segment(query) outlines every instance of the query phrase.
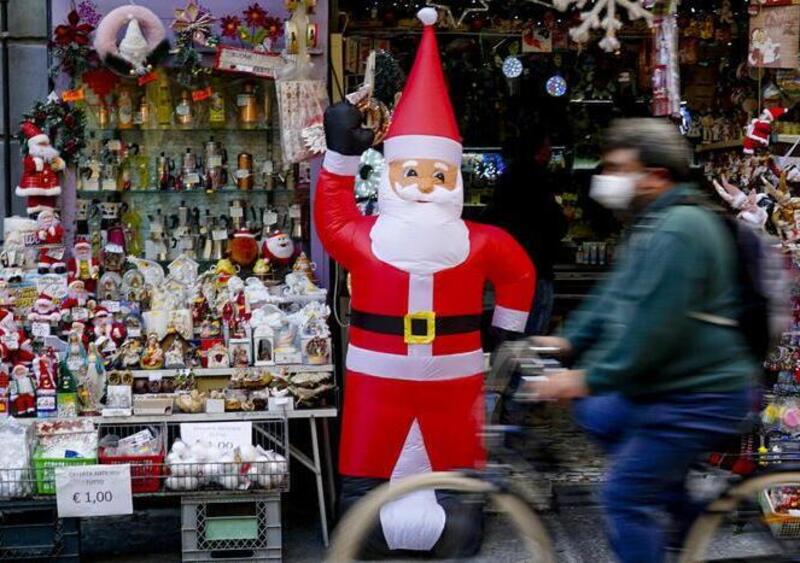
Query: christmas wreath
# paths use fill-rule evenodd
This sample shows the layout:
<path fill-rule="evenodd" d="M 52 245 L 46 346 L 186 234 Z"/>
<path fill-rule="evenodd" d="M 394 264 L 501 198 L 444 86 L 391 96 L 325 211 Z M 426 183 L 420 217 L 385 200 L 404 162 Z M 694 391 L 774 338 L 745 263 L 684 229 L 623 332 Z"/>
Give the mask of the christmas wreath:
<path fill-rule="evenodd" d="M 77 164 L 80 151 L 86 146 L 85 129 L 85 115 L 84 110 L 74 105 L 51 96 L 44 100 L 40 100 L 35 103 L 31 110 L 24 114 L 22 122 L 31 121 L 49 136 L 53 147 L 57 149 L 68 166 Z M 23 154 L 27 154 L 28 146 L 25 136 L 20 129 L 18 134 Z"/>

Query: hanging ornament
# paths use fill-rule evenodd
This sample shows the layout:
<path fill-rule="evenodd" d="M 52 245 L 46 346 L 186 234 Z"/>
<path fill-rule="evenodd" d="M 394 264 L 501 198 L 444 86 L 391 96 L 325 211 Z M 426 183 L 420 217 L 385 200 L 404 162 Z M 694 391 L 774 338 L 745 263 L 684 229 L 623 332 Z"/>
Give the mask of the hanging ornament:
<path fill-rule="evenodd" d="M 355 189 L 356 198 L 360 200 L 373 198 L 377 196 L 381 176 L 384 170 L 385 162 L 383 155 L 379 152 L 373 149 L 369 149 L 362 154 L 360 161 L 358 172 L 356 176 Z"/>
<path fill-rule="evenodd" d="M 599 43 L 600 47 L 608 52 L 616 52 L 620 47 L 620 43 L 617 37 L 617 31 L 623 26 L 618 16 L 618 7 L 626 9 L 629 19 L 634 20 L 644 18 L 650 26 L 653 20 L 652 14 L 638 0 L 595 0 L 594 4 L 591 9 L 580 14 L 581 23 L 576 27 L 570 30 L 570 36 L 576 43 L 587 43 L 590 38 L 590 29 L 605 29 L 605 36 Z M 588 0 L 553 0 L 553 6 L 563 12 L 575 5 L 578 9 L 582 9 L 588 4 Z M 605 9 L 605 14 L 601 19 L 601 14 Z"/>
<path fill-rule="evenodd" d="M 215 19 L 211 14 L 203 9 L 193 0 L 189 0 L 185 8 L 179 8 L 175 10 L 175 19 L 171 26 L 176 34 L 188 34 L 196 44 L 202 46 L 214 46 L 219 40 L 213 36 L 211 29 Z"/>
<path fill-rule="evenodd" d="M 159 17 L 149 9 L 135 5 L 125 5 L 112 10 L 100 21 L 95 34 L 94 47 L 101 59 L 109 68 L 122 75 L 142 76 L 151 71 L 157 63 L 168 55 L 170 46 L 166 36 L 166 31 Z M 124 28 L 124 33 L 121 41 L 117 44 L 117 39 Z"/>
<path fill-rule="evenodd" d="M 512 55 L 505 58 L 502 65 L 502 69 L 503 73 L 506 77 L 510 79 L 517 78 L 522 75 L 523 69 L 523 65 L 521 61 L 515 56 Z"/>
<path fill-rule="evenodd" d="M 567 83 L 565 79 L 560 74 L 556 74 L 548 79 L 546 83 L 546 90 L 549 95 L 553 97 L 561 97 L 566 94 L 567 90 Z"/>

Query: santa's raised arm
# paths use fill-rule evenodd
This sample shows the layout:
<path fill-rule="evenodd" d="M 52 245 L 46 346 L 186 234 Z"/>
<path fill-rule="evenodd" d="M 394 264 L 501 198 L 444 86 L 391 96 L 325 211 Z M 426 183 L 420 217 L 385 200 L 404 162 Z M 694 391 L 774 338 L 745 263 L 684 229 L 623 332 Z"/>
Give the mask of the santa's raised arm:
<path fill-rule="evenodd" d="M 359 157 L 372 143 L 372 132 L 361 127 L 361 115 L 354 106 L 344 101 L 329 108 L 324 119 L 328 147 L 315 198 L 314 221 L 324 247 L 352 274 L 352 309 L 346 365 L 340 463 L 344 509 L 377 484 L 421 472 L 479 467 L 485 456 L 479 434 L 483 421 L 483 356 L 480 333 L 485 283 L 491 281 L 497 293 L 494 325 L 510 331 L 523 331 L 535 288 L 535 270 L 523 248 L 503 230 L 462 220 L 463 186 L 461 171 L 462 145 L 442 70 L 434 29 L 436 11 L 428 7 L 418 13 L 425 26 L 418 52 L 383 147 L 387 163 L 379 186 L 378 217 L 363 217 L 357 209 L 353 192 Z M 448 558 L 473 551 L 479 546 L 480 506 L 454 508 L 457 500 L 434 490 L 409 495 L 382 508 L 380 533 L 369 542 L 376 552 L 417 549 Z"/>

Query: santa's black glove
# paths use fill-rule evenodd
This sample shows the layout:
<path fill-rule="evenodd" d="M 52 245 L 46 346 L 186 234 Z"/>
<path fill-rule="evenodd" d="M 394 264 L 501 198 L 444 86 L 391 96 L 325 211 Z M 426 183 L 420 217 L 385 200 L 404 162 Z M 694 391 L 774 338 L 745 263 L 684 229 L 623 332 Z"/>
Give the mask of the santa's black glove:
<path fill-rule="evenodd" d="M 346 101 L 342 101 L 331 106 L 325 111 L 324 125 L 327 149 L 345 156 L 359 156 L 373 145 L 374 133 L 371 129 L 361 127 L 362 115 L 354 105 Z"/>

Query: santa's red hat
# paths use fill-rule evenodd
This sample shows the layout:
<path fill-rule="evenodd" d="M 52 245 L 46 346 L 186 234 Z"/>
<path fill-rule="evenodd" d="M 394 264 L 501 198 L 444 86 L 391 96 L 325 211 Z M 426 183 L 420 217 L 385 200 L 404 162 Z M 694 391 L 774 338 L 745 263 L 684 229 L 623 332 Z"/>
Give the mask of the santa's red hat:
<path fill-rule="evenodd" d="M 49 137 L 41 131 L 41 130 L 34 122 L 26 121 L 21 124 L 21 131 L 26 138 L 29 146 L 38 144 L 44 141 L 49 143 Z"/>
<path fill-rule="evenodd" d="M 776 105 L 775 107 L 765 109 L 762 113 L 762 118 L 766 119 L 771 122 L 772 121 L 779 119 L 782 115 L 786 113 L 787 109 Z"/>
<path fill-rule="evenodd" d="M 119 254 L 125 254 L 125 240 L 124 231 L 119 227 L 113 227 L 108 230 L 105 248 L 107 252 Z"/>
<path fill-rule="evenodd" d="M 420 10 L 417 15 L 425 26 L 414 63 L 393 116 L 391 125 L 384 143 L 384 153 L 387 161 L 411 158 L 424 158 L 439 159 L 460 167 L 462 152 L 461 138 L 443 72 L 434 27 L 438 15 L 434 8 L 427 7 Z"/>
<path fill-rule="evenodd" d="M 94 309 L 93 314 L 94 318 L 97 319 L 104 319 L 110 317 L 110 313 L 105 307 L 99 306 Z"/>
<path fill-rule="evenodd" d="M 58 197 L 51 195 L 30 195 L 27 197 L 26 208 L 26 212 L 30 215 L 43 211 L 56 209 Z M 26 192 L 16 194 L 26 196 Z"/>
<path fill-rule="evenodd" d="M 29 371 L 28 367 L 21 363 L 16 363 L 18 364 L 15 364 L 12 370 L 12 375 L 26 375 L 30 372 Z"/>
<path fill-rule="evenodd" d="M 45 293 L 40 293 L 37 298 L 35 302 L 36 307 L 43 309 L 49 309 L 54 307 L 54 300 L 49 294 Z"/>

